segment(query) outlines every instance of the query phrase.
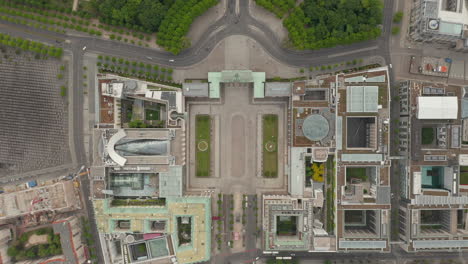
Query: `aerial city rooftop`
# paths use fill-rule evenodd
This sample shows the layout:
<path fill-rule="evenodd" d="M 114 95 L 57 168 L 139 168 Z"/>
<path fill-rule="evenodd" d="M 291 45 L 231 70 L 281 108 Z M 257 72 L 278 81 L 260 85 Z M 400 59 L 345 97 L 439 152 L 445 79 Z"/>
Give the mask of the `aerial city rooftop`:
<path fill-rule="evenodd" d="M 369 0 L 365 1 L 275 0 L 105 0 L 60 0 L 36 1 L 0 0 L 0 75 L 3 79 L 0 94 L 0 264 L 188 264 L 205 263 L 220 264 L 365 263 L 388 264 L 468 264 L 468 0 Z"/>

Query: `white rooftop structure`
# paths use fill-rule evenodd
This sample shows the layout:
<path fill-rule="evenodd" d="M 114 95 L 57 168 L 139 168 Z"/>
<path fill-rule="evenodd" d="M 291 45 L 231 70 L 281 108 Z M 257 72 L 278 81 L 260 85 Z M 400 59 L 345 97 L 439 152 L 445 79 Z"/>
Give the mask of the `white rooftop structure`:
<path fill-rule="evenodd" d="M 455 0 L 452 2 L 456 2 L 456 6 L 454 11 L 449 11 L 442 5 L 444 5 L 446 1 L 439 0 L 438 3 L 438 10 L 439 8 L 438 16 L 441 20 L 449 22 L 456 23 L 468 24 L 468 6 L 466 6 L 466 4 L 465 0 Z"/>
<path fill-rule="evenodd" d="M 346 102 L 347 112 L 378 112 L 378 86 L 348 86 L 346 89 Z"/>
<path fill-rule="evenodd" d="M 117 98 L 121 98 L 123 93 L 124 85 L 124 83 L 122 82 L 114 82 L 110 83 L 102 83 L 101 90 L 102 94 L 106 96 L 116 97 Z"/>
<path fill-rule="evenodd" d="M 417 119 L 457 119 L 458 113 L 458 100 L 456 96 L 419 96 L 418 99 L 418 106 Z"/>

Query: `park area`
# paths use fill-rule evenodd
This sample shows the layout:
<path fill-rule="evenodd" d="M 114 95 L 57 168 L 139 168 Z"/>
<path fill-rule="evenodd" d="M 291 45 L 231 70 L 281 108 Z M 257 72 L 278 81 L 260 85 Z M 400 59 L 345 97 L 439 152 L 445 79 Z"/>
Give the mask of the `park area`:
<path fill-rule="evenodd" d="M 210 153 L 211 135 L 211 117 L 208 115 L 196 115 L 195 125 L 196 129 L 195 133 L 196 139 L 195 143 L 196 151 L 196 177 L 210 177 L 210 166 L 211 162 L 210 157 L 211 157 Z"/>
<path fill-rule="evenodd" d="M 263 154 L 263 176 L 267 178 L 274 178 L 278 176 L 278 129 L 278 115 L 264 115 L 263 118 Z"/>
<path fill-rule="evenodd" d="M 13 262 L 19 262 L 25 260 L 29 260 L 43 258 L 62 254 L 61 244 L 60 240 L 60 236 L 54 233 L 52 228 L 48 227 L 31 231 L 24 233 L 8 248 L 7 253 L 12 259 Z"/>

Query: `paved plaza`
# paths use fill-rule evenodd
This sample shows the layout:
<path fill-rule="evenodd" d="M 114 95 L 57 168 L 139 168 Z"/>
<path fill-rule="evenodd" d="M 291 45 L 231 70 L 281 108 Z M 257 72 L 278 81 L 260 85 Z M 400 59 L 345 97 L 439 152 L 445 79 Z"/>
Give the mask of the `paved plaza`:
<path fill-rule="evenodd" d="M 286 113 L 286 101 L 270 101 L 252 102 L 253 94 L 252 84 L 227 83 L 222 86 L 222 97 L 221 102 L 204 102 L 198 101 L 188 102 L 189 108 L 189 164 L 189 170 L 188 189 L 206 189 L 210 187 L 218 188 L 224 193 L 230 193 L 239 192 L 251 194 L 267 189 L 271 190 L 284 191 L 286 187 L 284 173 L 284 166 L 287 162 L 285 135 L 286 131 L 285 119 Z M 279 116 L 278 160 L 279 172 L 277 178 L 267 179 L 262 177 L 261 153 L 262 143 L 262 118 L 263 114 L 275 114 Z M 201 114 L 207 114 L 212 117 L 211 140 L 211 177 L 207 178 L 195 177 L 195 134 L 195 116 Z"/>

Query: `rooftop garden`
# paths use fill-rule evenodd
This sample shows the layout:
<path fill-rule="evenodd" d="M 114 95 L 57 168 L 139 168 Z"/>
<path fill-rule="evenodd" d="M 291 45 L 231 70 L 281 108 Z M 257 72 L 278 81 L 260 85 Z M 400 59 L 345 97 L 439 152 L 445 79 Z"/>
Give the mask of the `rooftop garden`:
<path fill-rule="evenodd" d="M 327 176 L 326 181 L 327 185 L 326 194 L 326 232 L 330 233 L 334 232 L 335 224 L 335 201 L 334 203 L 335 195 L 334 191 L 336 187 L 335 176 L 335 162 L 333 156 L 329 156 L 326 163 L 327 169 Z"/>
<path fill-rule="evenodd" d="M 468 166 L 460 166 L 460 185 L 468 185 Z"/>
<path fill-rule="evenodd" d="M 346 167 L 346 181 L 351 183 L 357 180 L 358 181 L 364 182 L 368 180 L 367 171 L 366 173 L 366 168 L 362 167 Z"/>
<path fill-rule="evenodd" d="M 156 199 L 113 199 L 111 202 L 111 206 L 165 206 L 165 198 L 160 198 Z"/>
<path fill-rule="evenodd" d="M 280 236 L 293 236 L 297 234 L 297 216 L 286 216 L 280 215 L 282 216 L 276 216 L 276 234 Z"/>
<path fill-rule="evenodd" d="M 429 145 L 433 143 L 434 141 L 434 128 L 430 127 L 423 127 L 421 131 L 421 144 L 424 145 Z"/>
<path fill-rule="evenodd" d="M 177 217 L 177 228 L 178 242 L 178 246 L 181 246 L 192 243 L 192 224 L 191 226 L 192 218 L 190 217 Z"/>
<path fill-rule="evenodd" d="M 131 245 L 132 255 L 133 260 L 140 260 L 140 259 L 148 256 L 147 248 L 145 243 L 144 242 L 142 243 Z"/>

